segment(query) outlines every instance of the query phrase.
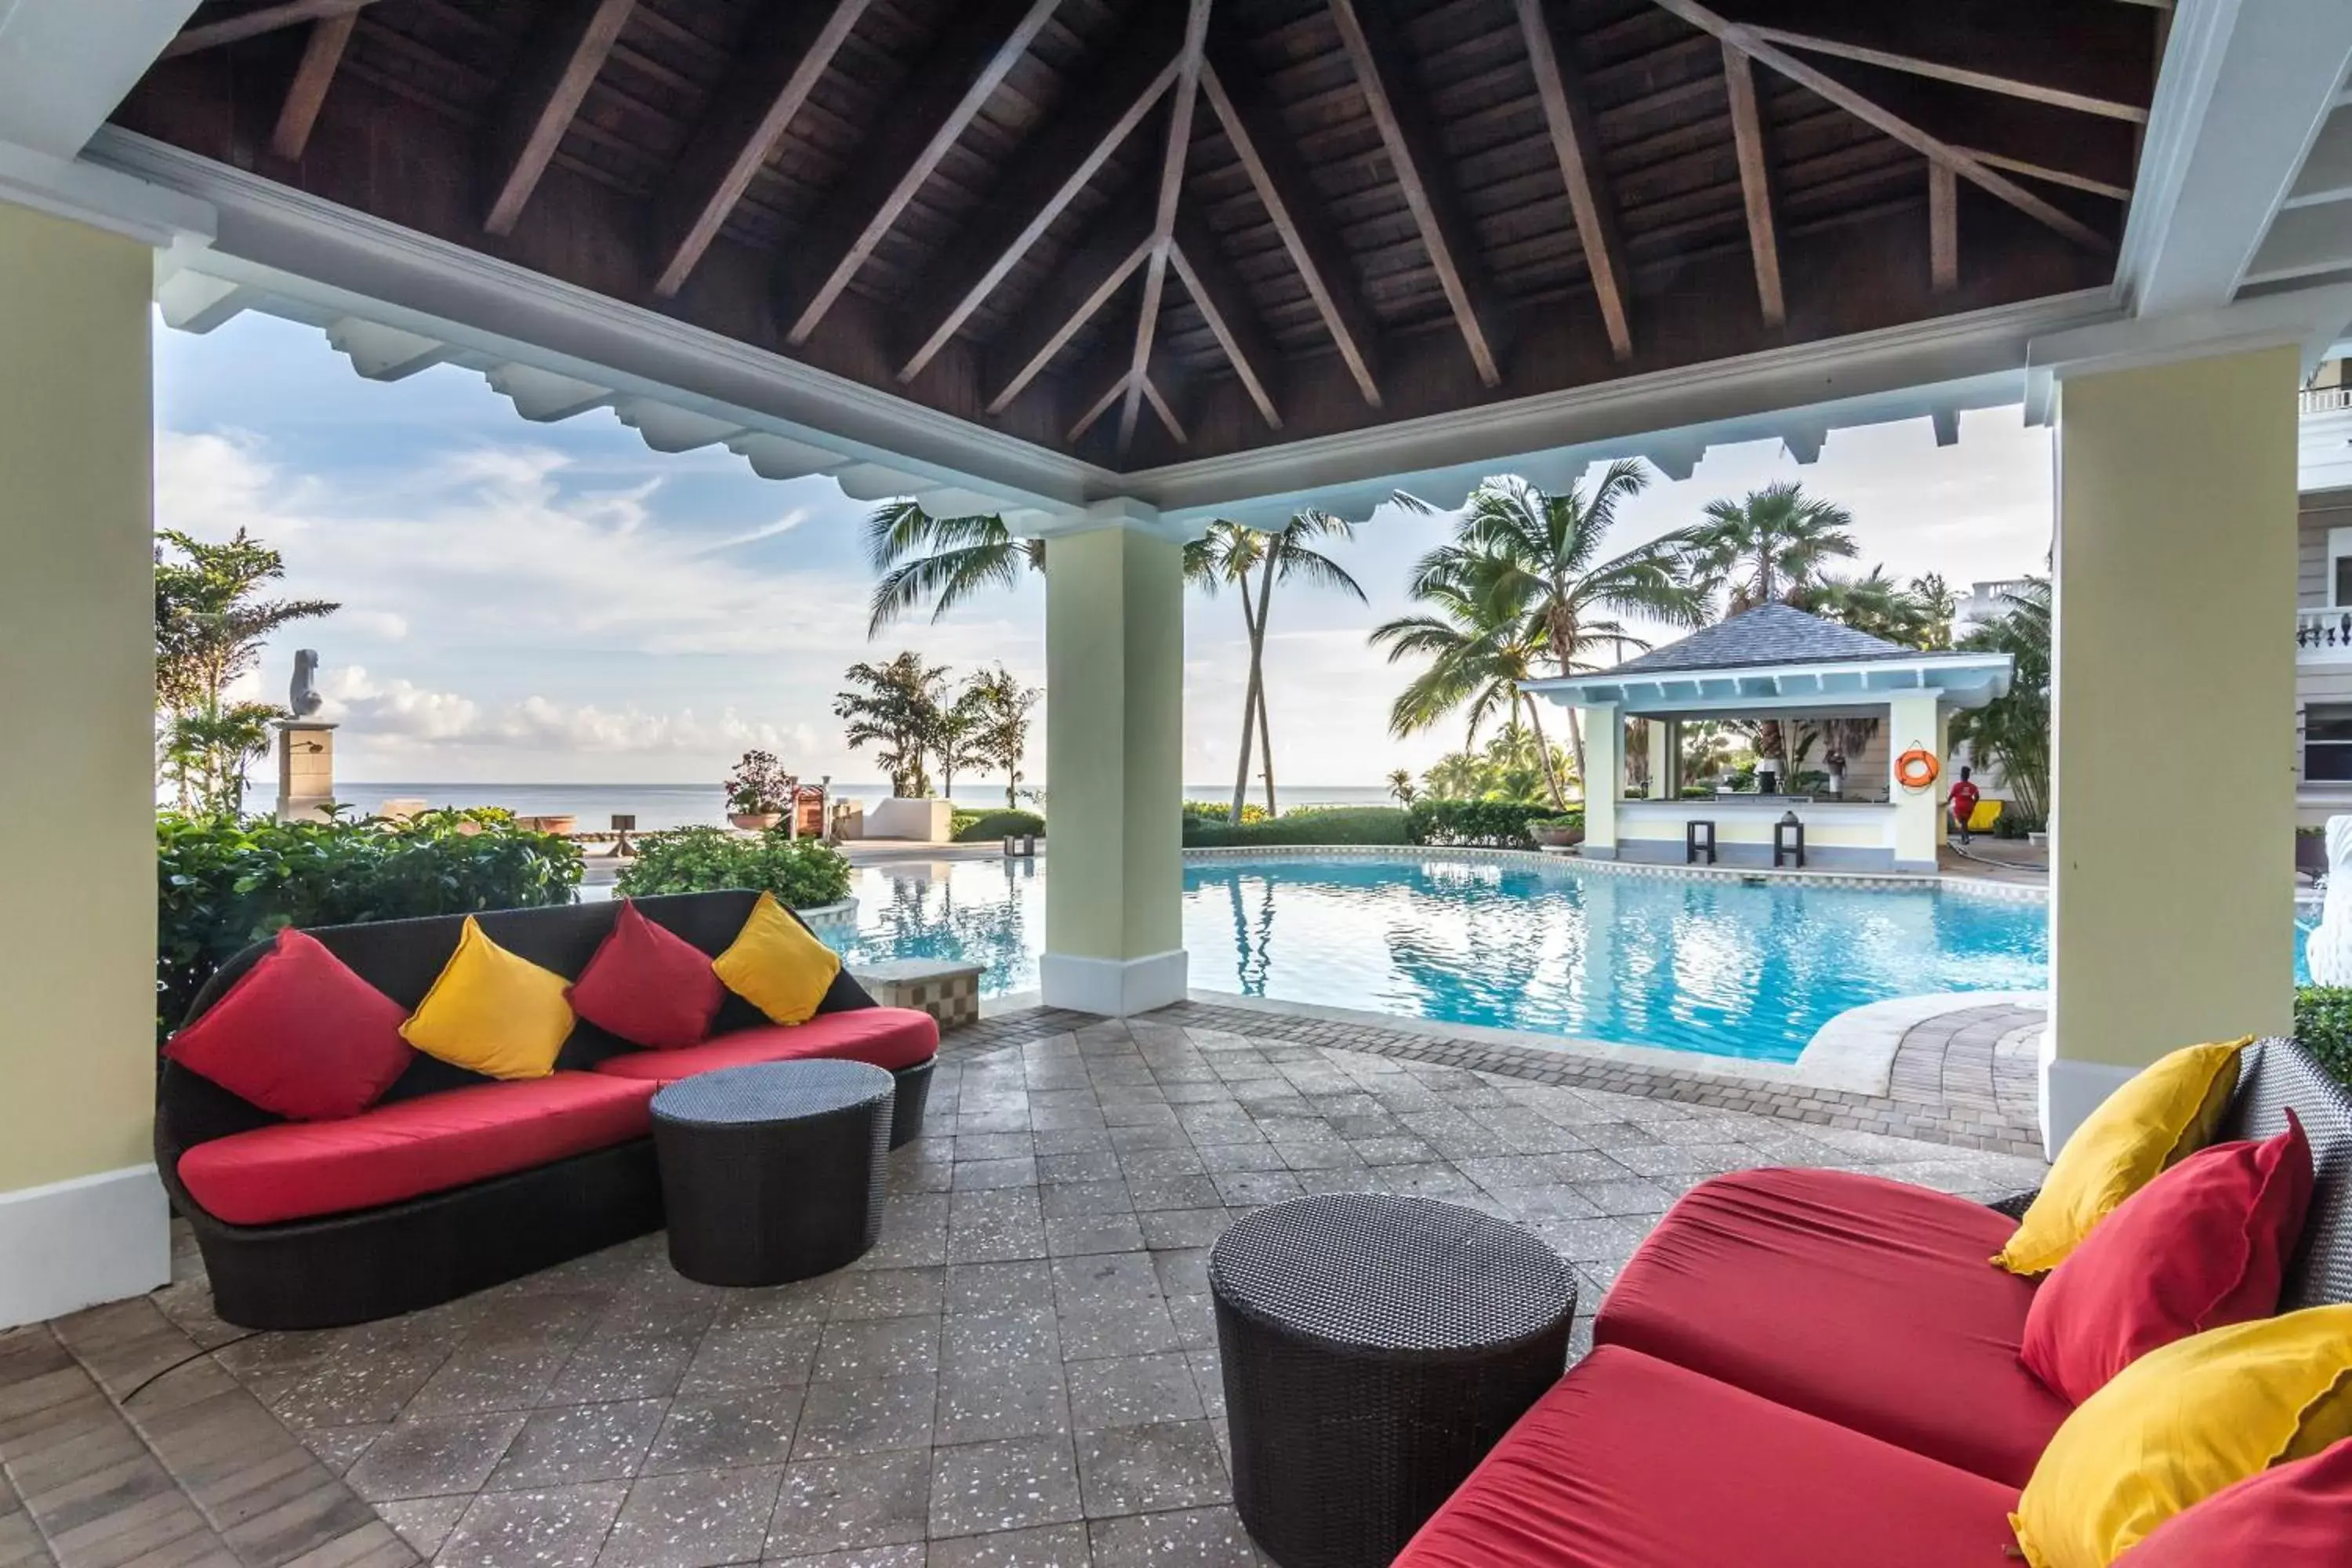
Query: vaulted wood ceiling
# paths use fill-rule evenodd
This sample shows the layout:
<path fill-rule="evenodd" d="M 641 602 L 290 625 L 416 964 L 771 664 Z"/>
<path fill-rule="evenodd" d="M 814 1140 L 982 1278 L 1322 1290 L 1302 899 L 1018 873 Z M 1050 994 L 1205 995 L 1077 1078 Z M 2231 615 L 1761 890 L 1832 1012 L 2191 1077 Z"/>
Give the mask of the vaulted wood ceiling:
<path fill-rule="evenodd" d="M 1112 467 L 1137 468 L 1239 450 L 2105 283 L 2111 275 L 2168 9 L 2142 0 L 209 0 L 115 117 L 121 125 L 340 203 Z"/>

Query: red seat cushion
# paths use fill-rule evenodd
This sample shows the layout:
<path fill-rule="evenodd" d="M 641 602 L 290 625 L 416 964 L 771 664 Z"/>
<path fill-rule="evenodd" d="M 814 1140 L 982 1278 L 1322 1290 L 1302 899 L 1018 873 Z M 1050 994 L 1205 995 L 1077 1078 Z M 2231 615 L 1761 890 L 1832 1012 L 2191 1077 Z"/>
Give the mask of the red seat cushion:
<path fill-rule="evenodd" d="M 1881 1439 L 2020 1489 L 2071 1406 L 2025 1370 L 2018 1355 L 2035 1284 L 1990 1265 L 2015 1223 L 1981 1205 L 1916 1186 L 1848 1173 L 1767 1169 L 1712 1179 L 1691 1190 L 1664 1218 L 1622 1270 L 1595 1320 L 1595 1341 L 1644 1352 Z"/>
<path fill-rule="evenodd" d="M 2006 1520 L 2018 1493 L 1995 1482 L 1777 1405 L 1676 1366 L 1616 1347 L 1601 1347 L 1574 1368 L 1528 1412 L 1400 1555 L 1394 1568 L 2002 1568 L 2015 1542 Z"/>
<path fill-rule="evenodd" d="M 814 1058 L 856 1060 L 894 1071 L 930 1059 L 938 1051 L 939 1033 L 935 1019 L 919 1010 L 877 1006 L 821 1014 L 797 1026 L 761 1026 L 727 1033 L 697 1046 L 673 1050 L 619 1054 L 596 1064 L 596 1072 L 666 1083 L 712 1069 L 759 1063 Z"/>
<path fill-rule="evenodd" d="M 633 900 L 623 900 L 613 928 L 567 994 L 573 1010 L 581 1017 L 621 1039 L 651 1048 L 681 1048 L 703 1042 L 726 994 L 709 955 L 638 911 Z"/>
<path fill-rule="evenodd" d="M 2115 1568 L 2213 1568 L 2243 1564 L 2250 1568 L 2339 1568 L 2352 1558 L 2352 1440 L 2344 1440 L 2308 1458 L 2273 1467 L 2201 1501 L 2167 1521 L 2118 1559 Z"/>
<path fill-rule="evenodd" d="M 2291 1109 L 2287 1130 L 2268 1140 L 2228 1142 L 2200 1151 L 2163 1173 L 2117 1207 L 2052 1272 L 2037 1291 L 2027 1319 L 2021 1353 L 2027 1368 L 2061 1396 L 2079 1405 L 2145 1352 L 2214 1328 L 2272 1316 L 2277 1310 L 2284 1270 L 2300 1238 L 2315 1176 L 2308 1142 Z"/>
<path fill-rule="evenodd" d="M 560 1071 L 542 1079 L 488 1083 L 398 1100 L 340 1121 L 274 1124 L 197 1144 L 182 1154 L 176 1171 L 184 1188 L 207 1212 L 232 1225 L 261 1225 L 349 1212 L 444 1191 L 645 1136 L 649 1132 L 652 1083 Z"/>
<path fill-rule="evenodd" d="M 302 1121 L 348 1117 L 363 1110 L 389 1089 L 415 1057 L 399 1032 L 407 1010 L 358 975 L 314 938 L 289 927 L 279 931 L 272 950 L 238 978 L 203 1015 L 173 1036 L 163 1052 L 171 1060 L 267 1110 Z"/>

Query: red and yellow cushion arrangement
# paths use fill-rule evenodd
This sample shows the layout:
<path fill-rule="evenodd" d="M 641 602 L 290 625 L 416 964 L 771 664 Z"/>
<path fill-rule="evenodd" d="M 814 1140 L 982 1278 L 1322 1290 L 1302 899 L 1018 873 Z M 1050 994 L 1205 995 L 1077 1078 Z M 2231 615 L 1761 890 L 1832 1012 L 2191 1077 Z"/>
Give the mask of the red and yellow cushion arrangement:
<path fill-rule="evenodd" d="M 263 1109 L 296 1121 L 320 1121 L 353 1116 L 377 1101 L 414 1059 L 401 1034 L 404 1011 L 308 934 L 289 928 L 279 932 L 271 951 L 238 978 L 205 1014 L 172 1037 L 163 1052 L 169 1059 Z"/>
<path fill-rule="evenodd" d="M 2216 1568 L 2244 1563 L 2252 1568 L 2340 1568 L 2352 1555 L 2352 1441 L 2339 1442 L 2315 1457 L 2274 1465 L 2221 1491 L 2160 1524 L 2118 1561 L 2118 1568 Z"/>
<path fill-rule="evenodd" d="M 627 899 L 621 904 L 613 927 L 568 993 L 570 1004 L 580 1017 L 625 1042 L 656 1050 L 694 1047 L 704 1040 L 727 994 L 705 952 L 646 917 Z"/>
<path fill-rule="evenodd" d="M 728 988 L 751 1004 L 778 1026 L 799 1026 L 815 1016 L 842 966 L 839 955 L 827 947 L 770 893 L 761 892 L 734 942 L 712 963 L 713 972 Z"/>

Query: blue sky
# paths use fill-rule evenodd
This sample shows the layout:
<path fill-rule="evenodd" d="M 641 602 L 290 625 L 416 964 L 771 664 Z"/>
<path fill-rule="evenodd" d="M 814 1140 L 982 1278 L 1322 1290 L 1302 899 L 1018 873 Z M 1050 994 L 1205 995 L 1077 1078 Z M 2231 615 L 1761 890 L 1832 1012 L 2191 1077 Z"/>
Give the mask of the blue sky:
<path fill-rule="evenodd" d="M 526 423 L 475 374 L 440 366 L 392 384 L 362 381 L 316 330 L 249 312 L 203 337 L 157 329 L 158 523 L 218 538 L 243 524 L 286 554 L 289 594 L 339 599 L 345 608 L 270 649 L 254 691 L 281 700 L 295 646 L 320 648 L 344 779 L 354 781 L 690 783 L 716 779 L 746 746 L 767 746 L 803 773 L 866 781 L 877 770 L 843 746 L 830 704 L 846 664 L 912 647 L 961 671 L 999 662 L 1043 684 L 1043 584 L 991 595 L 937 625 L 914 619 L 867 644 L 859 504 L 825 479 L 763 481 L 725 448 L 658 455 L 605 410 L 551 426 Z M 1926 421 L 1833 434 L 1816 464 L 1801 468 L 1771 443 L 1717 448 L 1684 483 L 1654 483 L 1624 514 L 1623 547 L 1690 522 L 1707 500 L 1785 477 L 1853 510 L 1865 564 L 1882 562 L 1899 576 L 1936 569 L 1958 584 L 2041 569 L 2051 534 L 2050 443 L 2012 408 L 1966 415 L 1958 446 L 1937 449 Z M 1311 589 L 1277 597 L 1268 657 L 1277 778 L 1303 784 L 1377 784 L 1391 767 L 1423 768 L 1460 738 L 1450 731 L 1398 740 L 1386 733 L 1386 708 L 1406 677 L 1365 646 L 1369 628 L 1410 608 L 1402 590 L 1413 559 L 1445 536 L 1448 521 L 1384 509 L 1335 552 L 1367 590 L 1369 604 Z M 1185 777 L 1198 783 L 1232 776 L 1245 665 L 1237 600 L 1196 598 L 1188 610 Z M 1045 772 L 1040 724 L 1029 771 Z"/>

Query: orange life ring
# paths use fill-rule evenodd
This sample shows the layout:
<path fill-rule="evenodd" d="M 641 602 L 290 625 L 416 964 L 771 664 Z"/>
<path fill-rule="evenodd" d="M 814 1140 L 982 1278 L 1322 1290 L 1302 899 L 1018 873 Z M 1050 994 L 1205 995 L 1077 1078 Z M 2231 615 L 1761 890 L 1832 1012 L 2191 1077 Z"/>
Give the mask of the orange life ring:
<path fill-rule="evenodd" d="M 1924 748 L 1914 747 L 1903 753 L 1897 761 L 1895 772 L 1898 782 L 1905 787 L 1916 791 L 1931 787 L 1939 774 L 1939 766 L 1935 756 Z"/>

